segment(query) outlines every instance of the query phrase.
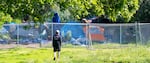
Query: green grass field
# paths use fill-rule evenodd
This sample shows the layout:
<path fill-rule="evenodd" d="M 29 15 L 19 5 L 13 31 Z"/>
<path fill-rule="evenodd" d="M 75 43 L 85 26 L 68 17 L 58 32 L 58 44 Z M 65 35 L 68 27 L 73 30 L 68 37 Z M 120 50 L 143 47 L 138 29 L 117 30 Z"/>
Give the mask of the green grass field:
<path fill-rule="evenodd" d="M 139 47 L 132 47 L 116 48 L 100 48 L 92 50 L 90 50 L 86 48 L 82 47 L 68 48 L 62 48 L 61 55 L 61 56 L 58 60 L 54 61 L 53 60 L 53 52 L 52 48 L 20 48 L 4 49 L 0 49 L 0 63 L 150 63 L 150 49 L 149 47 L 145 47 L 139 46 L 141 47 L 137 46 Z"/>

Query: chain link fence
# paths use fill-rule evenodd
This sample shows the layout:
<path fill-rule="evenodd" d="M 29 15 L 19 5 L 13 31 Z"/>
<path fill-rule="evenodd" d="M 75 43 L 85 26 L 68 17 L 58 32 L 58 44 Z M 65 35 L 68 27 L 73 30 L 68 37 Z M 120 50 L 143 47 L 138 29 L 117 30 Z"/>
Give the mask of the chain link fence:
<path fill-rule="evenodd" d="M 62 47 L 80 47 L 97 48 L 101 48 L 101 46 L 106 46 L 106 47 L 111 45 L 112 46 L 118 47 L 119 46 L 131 44 L 134 46 L 141 45 L 149 45 L 150 43 L 150 37 L 149 32 L 150 34 L 150 27 L 149 29 L 150 23 L 139 23 L 121 24 L 96 24 L 90 23 L 92 24 L 78 23 L 52 23 L 36 24 L 30 23 L 32 24 L 5 24 L 0 30 L 0 44 L 1 48 L 6 46 L 7 47 L 12 47 L 10 46 L 16 47 L 14 46 L 33 47 L 52 47 L 52 38 L 55 32 L 55 30 L 60 30 L 62 38 Z"/>

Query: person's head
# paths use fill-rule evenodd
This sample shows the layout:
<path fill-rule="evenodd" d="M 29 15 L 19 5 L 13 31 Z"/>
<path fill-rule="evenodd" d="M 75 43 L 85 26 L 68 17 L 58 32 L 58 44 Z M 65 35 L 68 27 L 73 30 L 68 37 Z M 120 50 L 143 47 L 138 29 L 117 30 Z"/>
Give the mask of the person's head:
<path fill-rule="evenodd" d="M 103 15 L 101 15 L 101 18 L 105 18 L 105 16 Z"/>
<path fill-rule="evenodd" d="M 54 16 L 59 16 L 58 13 L 54 13 Z"/>
<path fill-rule="evenodd" d="M 58 30 L 56 30 L 55 34 L 59 35 L 60 33 L 60 31 Z"/>
<path fill-rule="evenodd" d="M 86 23 L 87 19 L 83 18 L 82 21 L 84 23 Z"/>

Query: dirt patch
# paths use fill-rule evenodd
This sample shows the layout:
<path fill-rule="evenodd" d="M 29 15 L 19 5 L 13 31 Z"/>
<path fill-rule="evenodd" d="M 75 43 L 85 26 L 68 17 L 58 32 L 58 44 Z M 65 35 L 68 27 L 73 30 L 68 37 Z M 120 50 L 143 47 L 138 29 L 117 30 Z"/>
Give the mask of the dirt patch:
<path fill-rule="evenodd" d="M 47 47 L 51 47 L 51 43 L 46 43 L 42 44 L 38 43 L 33 43 L 35 44 L 23 44 L 25 45 L 21 44 L 0 44 L 0 49 L 7 49 L 11 48 L 20 47 L 30 48 L 34 48 Z"/>

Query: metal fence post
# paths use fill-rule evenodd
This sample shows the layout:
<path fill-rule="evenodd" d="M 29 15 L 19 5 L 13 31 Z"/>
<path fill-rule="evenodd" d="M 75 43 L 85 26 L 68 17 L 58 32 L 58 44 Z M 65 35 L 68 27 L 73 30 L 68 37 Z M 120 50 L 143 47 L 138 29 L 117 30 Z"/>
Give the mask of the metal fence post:
<path fill-rule="evenodd" d="M 15 25 L 17 26 L 17 40 L 16 44 L 19 45 L 19 24 Z"/>
<path fill-rule="evenodd" d="M 138 25 L 139 30 L 137 31 L 139 31 L 139 35 L 140 41 L 142 44 L 143 46 L 142 35 L 141 30 L 141 26 L 139 22 Z"/>
<path fill-rule="evenodd" d="M 89 41 L 88 34 L 88 27 L 87 29 L 88 25 L 86 23 L 85 27 L 85 31 L 86 37 L 86 44 L 88 49 L 88 39 Z"/>
<path fill-rule="evenodd" d="M 138 31 L 137 26 L 137 22 L 135 22 L 135 28 L 136 40 L 136 47 L 138 44 L 138 34 L 137 29 Z"/>
<path fill-rule="evenodd" d="M 42 36 L 41 35 L 42 31 L 41 26 L 42 24 L 40 22 L 40 40 L 39 44 L 41 48 L 42 46 Z"/>
<path fill-rule="evenodd" d="M 88 22 L 88 37 L 89 41 L 88 39 L 89 44 L 89 48 L 92 49 L 93 49 L 92 42 L 92 40 L 90 30 L 90 24 Z"/>
<path fill-rule="evenodd" d="M 120 44 L 122 44 L 122 27 L 120 23 Z"/>

